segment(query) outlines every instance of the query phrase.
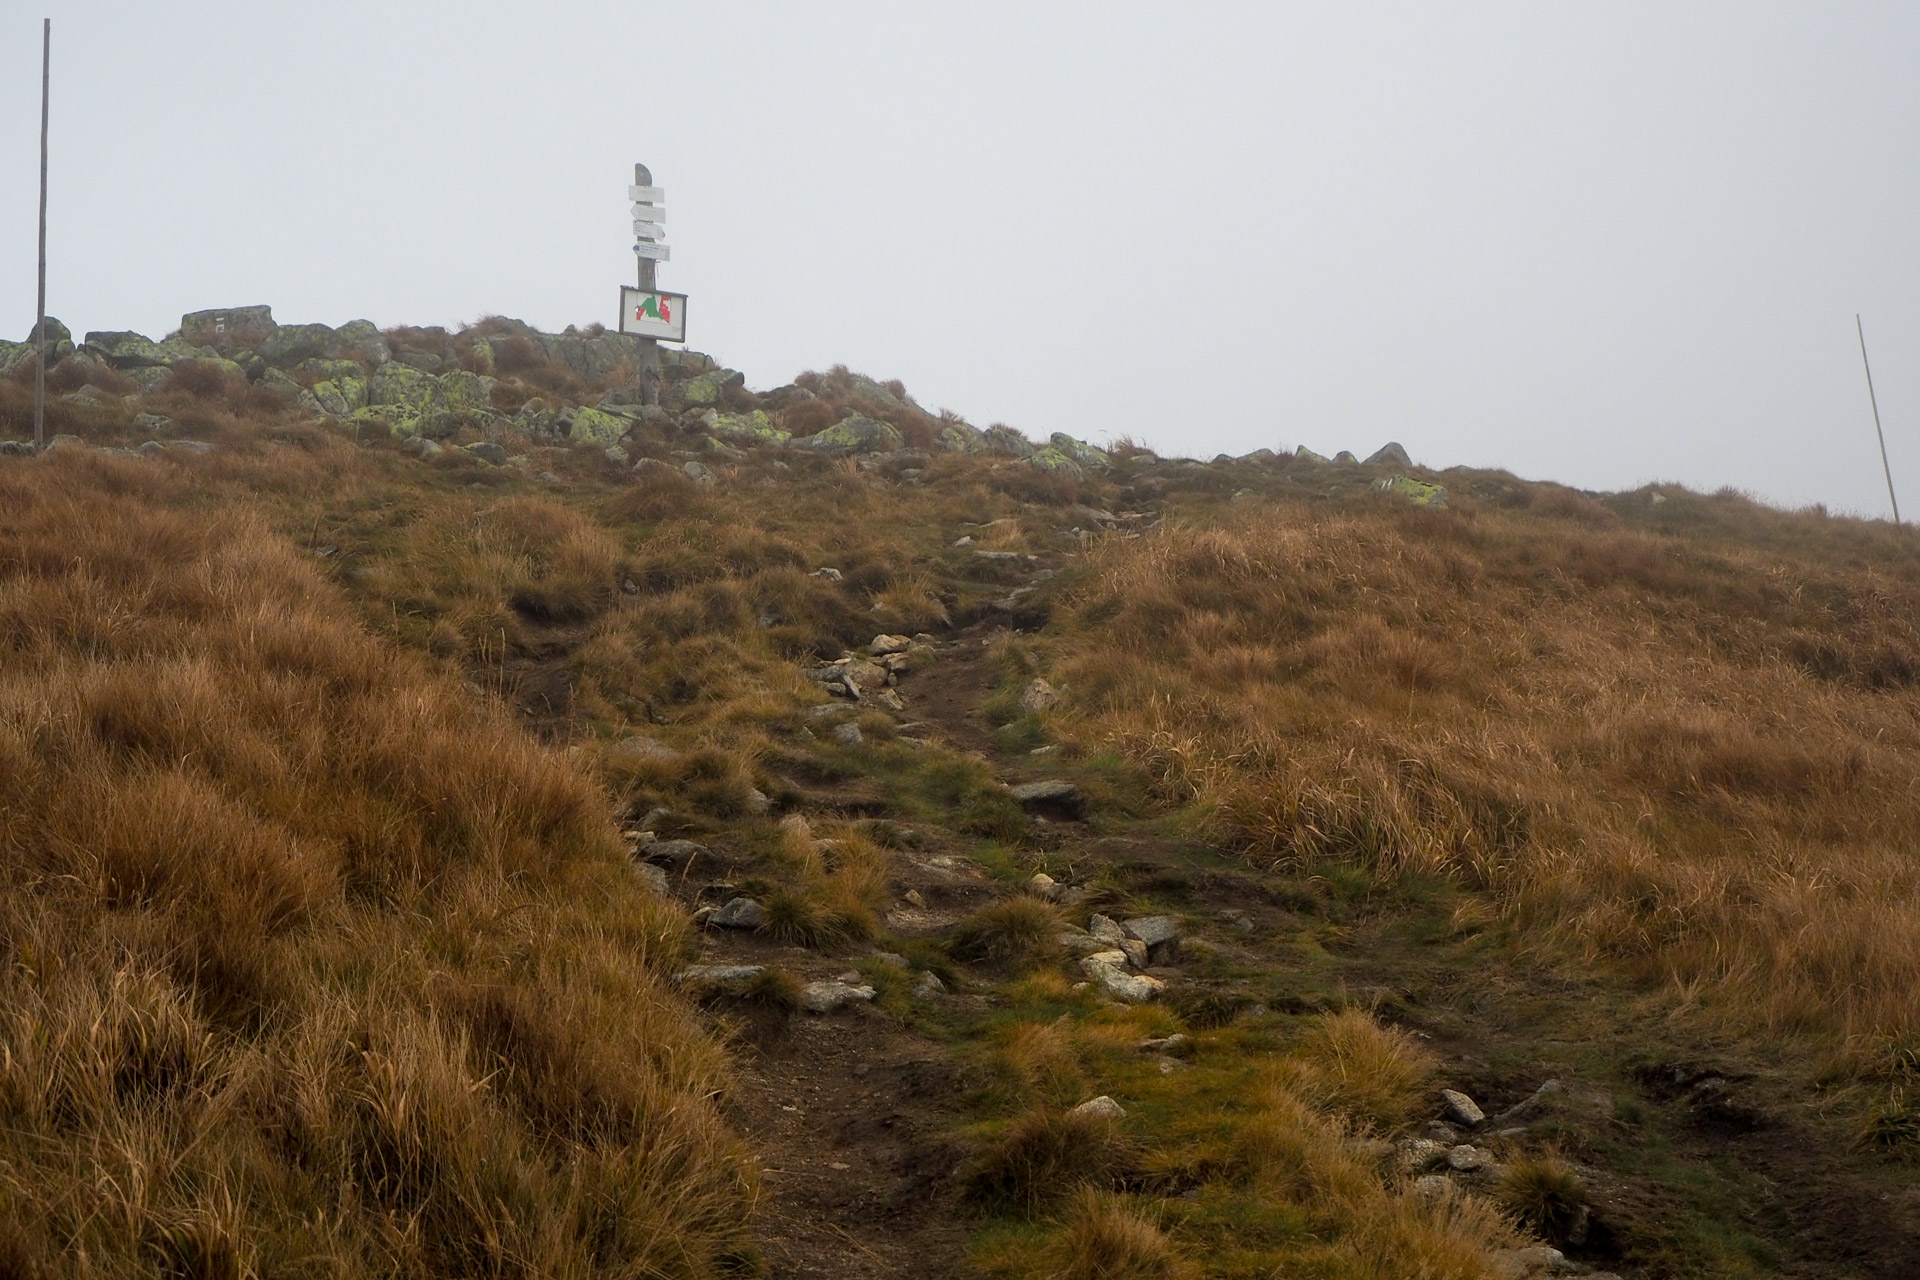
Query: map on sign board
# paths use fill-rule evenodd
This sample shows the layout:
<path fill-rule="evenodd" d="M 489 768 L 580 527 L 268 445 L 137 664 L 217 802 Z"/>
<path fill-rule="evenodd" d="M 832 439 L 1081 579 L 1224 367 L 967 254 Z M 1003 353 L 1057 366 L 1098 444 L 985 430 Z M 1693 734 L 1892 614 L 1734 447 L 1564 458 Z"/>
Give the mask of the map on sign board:
<path fill-rule="evenodd" d="M 682 294 L 643 290 L 628 286 L 621 288 L 620 333 L 684 343 L 686 328 L 685 310 L 687 296 Z"/>

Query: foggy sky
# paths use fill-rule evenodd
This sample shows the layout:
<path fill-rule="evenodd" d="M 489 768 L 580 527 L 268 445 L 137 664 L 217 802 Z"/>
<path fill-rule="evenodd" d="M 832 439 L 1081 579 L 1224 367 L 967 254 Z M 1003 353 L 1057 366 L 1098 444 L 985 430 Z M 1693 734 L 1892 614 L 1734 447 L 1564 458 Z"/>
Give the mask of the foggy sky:
<path fill-rule="evenodd" d="M 74 328 L 168 332 L 185 310 L 267 301 L 281 322 L 457 324 L 498 312 L 549 327 L 615 321 L 616 288 L 634 275 L 624 190 L 639 159 L 666 189 L 670 244 L 660 286 L 689 293 L 689 339 L 765 388 L 835 363 L 904 382 L 920 402 L 1040 435 L 1125 436 L 1192 457 L 1296 445 L 1365 453 L 1394 438 L 1429 466 L 1488 465 L 1601 490 L 1664 480 L 1881 515 L 1887 508 L 1852 318 L 1863 313 L 1895 475 L 1920 511 L 1919 9 L 1910 4 L 825 4 L 640 3 L 25 4 L 0 0 L 0 337 L 23 338 L 32 323 L 40 17 L 55 19 L 49 310 Z"/>

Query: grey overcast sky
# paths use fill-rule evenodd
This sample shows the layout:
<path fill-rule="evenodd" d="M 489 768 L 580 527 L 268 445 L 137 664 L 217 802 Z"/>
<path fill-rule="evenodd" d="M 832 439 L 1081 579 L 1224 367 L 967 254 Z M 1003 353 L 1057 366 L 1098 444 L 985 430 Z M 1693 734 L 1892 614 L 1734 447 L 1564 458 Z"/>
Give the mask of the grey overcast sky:
<path fill-rule="evenodd" d="M 1871 514 L 1887 509 L 1853 325 L 1864 314 L 1894 469 L 1920 511 L 1920 6 L 1909 3 L 991 3 L 325 3 L 0 3 L 0 336 L 23 338 L 32 323 L 40 17 L 55 20 L 49 310 L 75 328 L 168 332 L 186 310 L 267 301 L 280 321 L 454 324 L 501 312 L 550 328 L 615 319 L 616 288 L 633 274 L 625 190 L 637 159 L 666 187 L 672 253 L 661 286 L 689 292 L 690 339 L 765 388 L 833 363 L 904 381 L 922 403 L 1043 436 L 1054 430 L 1201 457 L 1298 444 L 1366 453 L 1392 437 L 1428 465 L 1484 464 L 1600 490 L 1665 480 Z"/>

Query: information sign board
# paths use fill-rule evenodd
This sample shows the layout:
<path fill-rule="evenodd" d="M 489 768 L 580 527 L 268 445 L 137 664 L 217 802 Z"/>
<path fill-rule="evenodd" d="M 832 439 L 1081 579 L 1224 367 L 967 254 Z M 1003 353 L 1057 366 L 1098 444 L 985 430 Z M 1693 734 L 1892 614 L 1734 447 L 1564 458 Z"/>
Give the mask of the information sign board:
<path fill-rule="evenodd" d="M 686 294 L 644 290 L 625 285 L 621 290 L 621 306 L 619 332 L 681 343 L 686 342 Z"/>

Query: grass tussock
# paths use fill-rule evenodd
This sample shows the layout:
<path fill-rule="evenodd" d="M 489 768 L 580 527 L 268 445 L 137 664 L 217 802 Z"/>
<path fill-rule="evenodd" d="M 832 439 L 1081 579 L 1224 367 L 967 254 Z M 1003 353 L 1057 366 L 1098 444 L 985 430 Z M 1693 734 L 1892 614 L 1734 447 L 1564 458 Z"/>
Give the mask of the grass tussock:
<path fill-rule="evenodd" d="M 751 1192 L 749 1169 L 709 1101 L 725 1083 L 725 1062 L 655 972 L 679 955 L 683 919 L 633 883 L 595 785 L 492 708 L 368 632 L 308 559 L 251 514 L 170 511 L 167 472 L 89 457 L 55 457 L 0 472 L 0 1103 L 0 1200 L 9 1206 L 5 1249 L 14 1274 L 57 1273 L 82 1256 L 101 1274 L 265 1275 L 321 1262 L 337 1276 L 711 1275 L 733 1254 Z M 520 511 L 509 538 L 544 537 L 566 564 L 601 565 L 562 525 Z"/>
<path fill-rule="evenodd" d="M 1520 1223 L 1549 1241 L 1564 1242 L 1589 1198 L 1584 1182 L 1572 1167 L 1552 1154 L 1519 1156 L 1510 1161 L 1496 1193 L 1497 1202 Z"/>
<path fill-rule="evenodd" d="M 1507 913 L 1696 994 L 1730 1022 L 1837 1036 L 1863 1055 L 1920 1018 L 1920 801 L 1908 784 L 1920 746 L 1908 692 L 1920 667 L 1920 551 L 1853 523 L 1766 513 L 1732 498 L 1679 497 L 1658 507 L 1546 496 L 1536 507 L 1340 512 L 1282 503 L 1208 527 L 1172 526 L 1150 537 L 1099 543 L 1055 651 L 1076 737 L 1107 741 L 1150 770 L 1160 802 L 1195 805 L 1247 857 L 1296 867 L 1359 864 L 1378 876 L 1440 873 L 1491 891 Z"/>
<path fill-rule="evenodd" d="M 1362 1010 L 1353 1009 L 1319 1016 L 1295 1054 L 1279 1068 L 1290 1090 L 1359 1124 L 1387 1130 L 1400 1128 L 1428 1105 L 1437 1067 L 1432 1055 L 1403 1030 L 1383 1026 Z"/>
<path fill-rule="evenodd" d="M 978 908 L 956 925 L 948 941 L 949 952 L 957 959 L 984 963 L 1005 970 L 1029 969 L 1052 958 L 1058 950 L 1058 935 L 1064 925 L 1059 909 L 1037 898 L 1022 895 L 1009 897 Z"/>
<path fill-rule="evenodd" d="M 1084 1188 L 1077 1197 L 1067 1218 L 1067 1228 L 1053 1245 L 1056 1259 L 1053 1275 L 1060 1280 L 1183 1280 L 1196 1274 L 1195 1269 L 1184 1262 L 1159 1225 L 1122 1199 Z"/>
<path fill-rule="evenodd" d="M 986 1209 L 1033 1214 L 1065 1201 L 1083 1186 L 1107 1189 L 1131 1168 L 1137 1153 L 1115 1122 L 1104 1117 L 1039 1103 L 997 1128 L 959 1178 L 967 1202 Z"/>

